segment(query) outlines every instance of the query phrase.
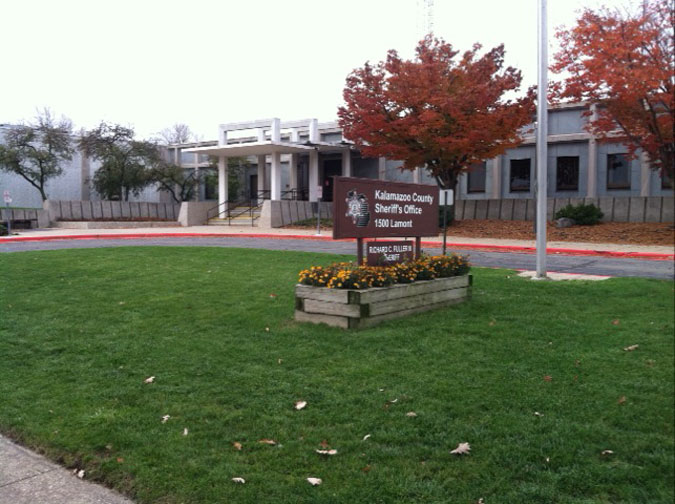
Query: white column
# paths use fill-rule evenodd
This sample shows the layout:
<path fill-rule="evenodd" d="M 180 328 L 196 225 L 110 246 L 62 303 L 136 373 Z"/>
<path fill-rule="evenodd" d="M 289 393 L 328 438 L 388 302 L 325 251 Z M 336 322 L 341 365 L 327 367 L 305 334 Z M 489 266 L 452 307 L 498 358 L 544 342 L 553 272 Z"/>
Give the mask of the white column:
<path fill-rule="evenodd" d="M 597 146 L 597 142 L 594 136 L 589 139 L 588 148 L 587 179 L 587 186 L 586 197 L 591 198 L 597 197 L 597 163 L 598 159 Z M 597 118 L 597 109 L 595 104 L 591 104 L 591 115 L 590 120 L 594 122 Z"/>
<path fill-rule="evenodd" d="M 265 190 L 265 179 L 266 159 L 266 155 L 258 155 L 257 158 L 257 189 L 259 193 Z"/>
<path fill-rule="evenodd" d="M 318 201 L 317 188 L 319 184 L 319 172 L 318 151 L 312 149 L 309 153 L 309 199 L 312 203 Z"/>
<path fill-rule="evenodd" d="M 315 143 L 319 142 L 320 138 L 318 127 L 318 120 L 316 119 L 311 119 L 309 123 L 309 142 L 311 143 Z"/>
<path fill-rule="evenodd" d="M 273 152 L 271 156 L 271 181 L 270 179 L 271 187 L 271 195 L 270 199 L 275 200 L 281 200 L 281 156 L 279 152 Z"/>
<path fill-rule="evenodd" d="M 650 172 L 651 172 L 648 160 L 646 153 L 642 151 L 639 157 L 641 172 L 641 185 L 640 196 L 646 197 L 650 195 Z"/>
<path fill-rule="evenodd" d="M 272 118 L 271 131 L 271 141 L 275 142 L 279 142 L 280 140 L 280 119 L 278 118 L 274 118 L 273 120 Z"/>
<path fill-rule="evenodd" d="M 227 130 L 223 129 L 219 129 L 219 135 L 218 142 L 220 146 L 228 145 L 227 144 Z"/>
<path fill-rule="evenodd" d="M 226 211 L 226 206 L 228 191 L 228 179 L 227 158 L 224 156 L 219 156 L 218 161 L 218 192 L 219 210 L 219 214 Z"/>
<path fill-rule="evenodd" d="M 419 184 L 421 179 L 421 169 L 420 167 L 416 167 L 413 172 L 413 183 Z"/>
<path fill-rule="evenodd" d="M 501 183 L 502 179 L 501 160 L 503 156 L 499 155 L 492 159 L 492 199 L 501 199 Z"/>
<path fill-rule="evenodd" d="M 381 180 L 386 180 L 386 158 L 382 157 L 378 157 L 378 179 Z"/>
<path fill-rule="evenodd" d="M 345 177 L 352 177 L 351 155 L 351 151 L 348 149 L 342 151 L 342 170 L 341 174 Z"/>
<path fill-rule="evenodd" d="M 297 168 L 298 164 L 298 154 L 290 154 L 289 158 L 290 176 L 290 185 L 289 189 L 293 190 L 298 188 L 297 180 L 298 178 Z"/>
<path fill-rule="evenodd" d="M 257 129 L 257 140 L 258 142 L 262 142 L 265 141 L 265 133 L 264 128 L 261 127 Z"/>

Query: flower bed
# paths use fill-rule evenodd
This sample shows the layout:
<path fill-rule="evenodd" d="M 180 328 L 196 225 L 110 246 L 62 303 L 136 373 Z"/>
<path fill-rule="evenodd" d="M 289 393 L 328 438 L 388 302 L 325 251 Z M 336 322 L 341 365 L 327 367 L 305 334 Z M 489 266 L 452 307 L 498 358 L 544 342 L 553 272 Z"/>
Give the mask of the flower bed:
<path fill-rule="evenodd" d="M 452 255 L 448 256 L 425 256 L 415 261 L 382 267 L 357 266 L 352 263 L 338 263 L 325 267 L 314 267 L 300 272 L 300 282 L 296 287 L 296 303 L 295 320 L 325 324 L 346 328 L 368 327 L 383 321 L 462 302 L 470 296 L 471 279 L 468 262 L 465 257 Z"/>

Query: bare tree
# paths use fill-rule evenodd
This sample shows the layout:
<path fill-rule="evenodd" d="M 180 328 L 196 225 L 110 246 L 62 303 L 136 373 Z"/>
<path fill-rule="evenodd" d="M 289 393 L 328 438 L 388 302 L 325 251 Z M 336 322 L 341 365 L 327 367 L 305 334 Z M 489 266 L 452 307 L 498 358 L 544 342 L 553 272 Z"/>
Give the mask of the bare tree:
<path fill-rule="evenodd" d="M 169 145 L 174 144 L 188 143 L 193 140 L 195 137 L 189 126 L 183 123 L 177 123 L 170 127 L 166 128 L 157 133 L 159 142 Z"/>
<path fill-rule="evenodd" d="M 45 187 L 47 181 L 63 174 L 62 162 L 71 160 L 74 149 L 71 136 L 72 130 L 72 122 L 67 118 L 63 116 L 57 121 L 47 107 L 39 112 L 33 123 L 11 128 L 5 135 L 4 144 L 0 146 L 0 170 L 16 174 L 22 177 L 39 191 L 43 201 L 47 199 Z"/>

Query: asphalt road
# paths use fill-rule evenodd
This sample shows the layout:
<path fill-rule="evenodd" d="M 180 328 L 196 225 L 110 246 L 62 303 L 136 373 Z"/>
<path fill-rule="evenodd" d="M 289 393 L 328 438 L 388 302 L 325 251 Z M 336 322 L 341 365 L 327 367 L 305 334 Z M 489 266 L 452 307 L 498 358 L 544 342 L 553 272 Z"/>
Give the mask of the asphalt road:
<path fill-rule="evenodd" d="M 217 238 L 203 237 L 172 238 L 108 239 L 83 239 L 6 243 L 0 244 L 0 252 L 17 252 L 33 250 L 46 250 L 132 246 L 197 246 L 220 247 L 256 248 L 274 250 L 283 250 L 349 254 L 355 255 L 355 244 L 351 242 L 338 242 L 318 240 L 229 237 Z M 662 261 L 626 258 L 611 258 L 587 256 L 548 255 L 548 271 L 628 277 L 658 278 L 672 280 L 674 276 L 674 266 L 672 261 Z M 474 266 L 532 270 L 536 269 L 536 259 L 534 254 L 503 252 L 485 252 L 473 250 L 452 249 L 456 252 L 469 255 L 471 262 Z M 430 253 L 439 253 L 440 249 L 424 249 Z"/>

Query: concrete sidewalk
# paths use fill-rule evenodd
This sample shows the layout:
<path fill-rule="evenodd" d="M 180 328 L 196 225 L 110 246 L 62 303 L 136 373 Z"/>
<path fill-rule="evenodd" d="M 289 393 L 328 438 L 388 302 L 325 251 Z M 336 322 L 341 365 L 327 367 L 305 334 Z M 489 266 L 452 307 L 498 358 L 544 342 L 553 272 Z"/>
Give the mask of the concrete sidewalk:
<path fill-rule="evenodd" d="M 12 241 L 74 239 L 167 237 L 173 236 L 210 237 L 247 236 L 247 237 L 313 239 L 332 240 L 331 230 L 322 230 L 318 237 L 315 229 L 293 229 L 281 228 L 265 229 L 256 227 L 232 226 L 195 226 L 191 227 L 96 229 L 61 229 L 57 228 L 21 230 L 9 237 L 0 237 L 0 243 Z M 652 246 L 628 244 L 616 244 L 548 241 L 547 246 L 548 253 L 562 253 L 572 255 L 605 255 L 618 257 L 624 255 L 631 257 L 658 255 L 669 256 L 662 259 L 672 259 L 674 248 L 667 246 Z M 478 238 L 449 236 L 448 241 L 448 248 L 467 248 L 530 252 L 536 248 L 535 240 L 517 240 L 493 238 Z M 442 242 L 442 235 L 421 238 L 426 246 L 439 246 Z"/>
<path fill-rule="evenodd" d="M 0 504 L 131 504 L 132 501 L 105 487 L 86 481 L 86 474 L 84 479 L 80 479 L 70 471 L 14 443 L 0 435 Z"/>

